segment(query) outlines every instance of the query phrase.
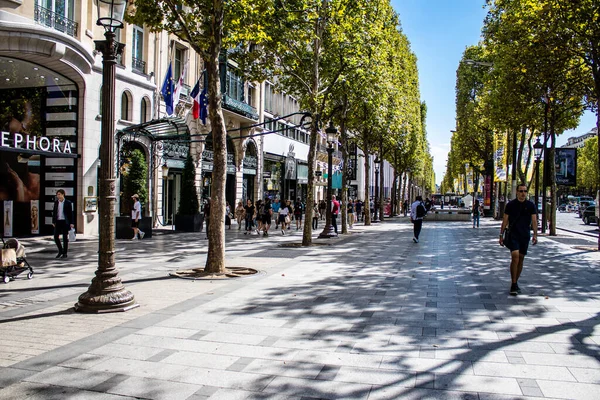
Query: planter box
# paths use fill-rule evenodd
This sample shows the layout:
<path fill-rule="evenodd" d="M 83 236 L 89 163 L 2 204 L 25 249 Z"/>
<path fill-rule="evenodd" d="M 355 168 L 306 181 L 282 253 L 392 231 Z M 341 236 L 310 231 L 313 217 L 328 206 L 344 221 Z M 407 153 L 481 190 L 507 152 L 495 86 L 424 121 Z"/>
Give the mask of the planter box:
<path fill-rule="evenodd" d="M 175 231 L 192 232 L 202 232 L 203 226 L 204 218 L 202 214 L 198 214 L 194 215 L 175 215 Z"/>
<path fill-rule="evenodd" d="M 121 216 L 114 218 L 116 219 L 115 223 L 116 239 L 133 239 L 133 230 L 131 226 L 131 217 L 127 216 Z M 145 238 L 152 238 L 152 217 L 144 217 L 140 220 L 139 229 L 145 233 Z"/>

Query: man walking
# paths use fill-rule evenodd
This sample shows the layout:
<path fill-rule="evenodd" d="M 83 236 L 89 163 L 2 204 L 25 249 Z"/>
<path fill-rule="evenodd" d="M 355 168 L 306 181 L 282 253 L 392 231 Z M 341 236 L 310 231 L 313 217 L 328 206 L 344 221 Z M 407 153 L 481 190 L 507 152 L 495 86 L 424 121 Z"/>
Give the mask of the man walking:
<path fill-rule="evenodd" d="M 338 234 L 337 223 L 337 217 L 339 213 L 340 207 L 340 203 L 336 200 L 336 196 L 332 194 L 332 209 L 331 222 L 333 227 L 336 234 L 337 235 Z"/>
<path fill-rule="evenodd" d="M 68 233 L 71 228 L 74 228 L 74 216 L 72 202 L 66 199 L 65 198 L 65 192 L 62 188 L 56 191 L 56 199 L 54 203 L 52 221 L 54 228 L 54 239 L 58 249 L 58 253 L 56 258 L 67 258 L 68 248 Z M 63 239 L 63 243 L 62 245 L 59 237 L 62 233 Z"/>
<path fill-rule="evenodd" d="M 141 205 L 138 194 L 135 194 L 131 197 L 134 201 L 132 212 L 132 221 L 131 226 L 133 230 L 134 235 L 132 240 L 137 240 L 139 235 L 139 239 L 143 239 L 145 233 L 139 229 L 139 224 L 142 217 L 141 210 Z"/>
<path fill-rule="evenodd" d="M 517 198 L 509 202 L 505 207 L 503 220 L 501 225 L 499 243 L 502 246 L 506 246 L 511 252 L 511 261 L 510 266 L 511 280 L 510 295 L 516 296 L 520 291 L 518 284 L 518 280 L 521 274 L 523 267 L 524 258 L 527 253 L 530 238 L 530 228 L 534 231 L 532 242 L 533 245 L 537 244 L 537 219 L 536 208 L 533 202 L 526 200 L 528 190 L 526 185 L 522 184 L 517 186 Z M 506 241 L 503 240 L 503 235 L 506 228 L 509 230 Z"/>
<path fill-rule="evenodd" d="M 422 227 L 423 219 L 427 212 L 421 196 L 416 196 L 416 200 L 412 203 L 410 213 L 411 222 L 413 223 L 413 231 L 414 233 L 413 242 L 419 243 L 419 237 Z"/>

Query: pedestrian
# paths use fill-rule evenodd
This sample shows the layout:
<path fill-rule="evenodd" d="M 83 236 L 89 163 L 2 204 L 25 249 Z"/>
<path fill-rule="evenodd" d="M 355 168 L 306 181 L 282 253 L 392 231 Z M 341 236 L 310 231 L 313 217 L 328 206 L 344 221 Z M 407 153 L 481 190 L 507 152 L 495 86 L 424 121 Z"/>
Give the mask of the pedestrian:
<path fill-rule="evenodd" d="M 225 221 L 225 225 L 228 226 L 228 229 L 231 229 L 231 207 L 228 201 L 226 201 L 226 206 Z"/>
<path fill-rule="evenodd" d="M 321 200 L 319 204 L 319 211 L 320 219 L 322 220 L 325 218 L 326 214 L 326 212 L 327 204 L 325 200 Z"/>
<path fill-rule="evenodd" d="M 516 296 L 520 291 L 518 284 L 518 280 L 521 274 L 523 267 L 524 258 L 527 253 L 529 242 L 531 238 L 529 229 L 533 229 L 533 238 L 531 241 L 533 245 L 537 245 L 537 215 L 534 203 L 526 199 L 528 190 L 526 185 L 521 184 L 517 186 L 517 198 L 509 202 L 505 207 L 503 220 L 501 225 L 499 243 L 502 246 L 506 246 L 511 252 L 511 259 L 510 268 L 511 280 L 510 295 Z M 504 234 L 506 229 L 509 229 L 505 238 Z"/>
<path fill-rule="evenodd" d="M 296 230 L 298 230 L 302 228 L 302 217 L 304 209 L 304 207 L 302 203 L 300 198 L 297 198 L 297 199 L 294 205 L 294 218 L 296 222 Z"/>
<path fill-rule="evenodd" d="M 209 229 L 210 225 L 209 220 L 210 222 L 211 203 L 211 199 L 212 198 L 208 197 L 204 206 L 203 213 L 204 211 L 204 219 L 206 223 L 206 235 L 205 239 L 207 240 L 209 236 Z"/>
<path fill-rule="evenodd" d="M 132 210 L 132 221 L 131 226 L 133 230 L 134 234 L 132 240 L 137 240 L 139 234 L 139 239 L 143 239 L 145 233 L 139 229 L 139 223 L 142 217 L 141 210 L 141 204 L 139 200 L 139 196 L 135 193 L 132 197 L 133 201 L 134 199 L 134 204 Z"/>
<path fill-rule="evenodd" d="M 254 216 L 254 223 L 256 227 L 256 231 L 257 235 L 259 235 L 263 228 L 262 227 L 262 212 L 263 204 L 262 200 L 258 200 L 255 205 Z"/>
<path fill-rule="evenodd" d="M 411 221 L 413 224 L 413 229 L 414 235 L 413 240 L 415 243 L 419 243 L 419 238 L 422 227 L 423 219 L 427 212 L 421 196 L 416 196 L 416 200 L 412 203 L 411 208 L 410 215 Z"/>
<path fill-rule="evenodd" d="M 352 228 L 355 221 L 355 206 L 354 202 L 351 198 L 348 203 L 347 210 L 347 215 L 349 227 Z"/>
<path fill-rule="evenodd" d="M 408 200 L 406 198 L 403 203 L 403 211 L 404 217 L 406 217 L 408 212 L 409 204 Z"/>
<path fill-rule="evenodd" d="M 339 213 L 340 207 L 340 203 L 336 200 L 336 196 L 334 194 L 332 197 L 332 209 L 331 222 L 333 227 L 336 234 L 337 235 L 338 234 L 337 223 L 337 217 Z"/>
<path fill-rule="evenodd" d="M 357 217 L 359 221 L 363 221 L 363 204 L 362 200 L 359 199 L 356 203 L 356 211 Z"/>
<path fill-rule="evenodd" d="M 279 216 L 279 224 L 281 224 L 281 231 L 282 235 L 285 235 L 286 225 L 289 226 L 290 222 L 291 207 L 289 199 L 288 201 L 284 201 L 284 206 L 280 207 Z"/>
<path fill-rule="evenodd" d="M 475 200 L 475 202 L 473 205 L 472 211 L 473 221 L 473 228 L 479 228 L 480 216 L 480 205 L 479 200 Z"/>
<path fill-rule="evenodd" d="M 276 229 L 278 229 L 279 220 L 278 216 L 281 205 L 279 198 L 275 198 L 274 202 L 272 203 L 273 219 L 275 220 L 276 224 Z"/>
<path fill-rule="evenodd" d="M 317 202 L 314 202 L 313 208 L 312 227 L 313 230 L 317 230 L 318 229 L 319 213 L 319 207 Z"/>
<path fill-rule="evenodd" d="M 266 198 L 262 208 L 262 214 L 261 219 L 262 223 L 262 227 L 264 234 L 262 235 L 267 236 L 268 236 L 268 231 L 271 225 L 272 215 L 273 213 L 271 204 L 270 199 Z"/>
<path fill-rule="evenodd" d="M 253 200 L 247 199 L 247 203 L 245 207 L 244 206 L 245 212 L 244 211 L 245 217 L 245 230 L 244 235 L 250 234 L 252 230 L 254 225 L 253 222 L 254 219 L 255 207 L 252 201 Z"/>
<path fill-rule="evenodd" d="M 69 230 L 74 228 L 74 215 L 72 201 L 65 199 L 65 191 L 62 189 L 58 189 L 56 193 L 56 199 L 53 207 L 52 222 L 54 229 L 54 238 L 58 251 L 56 258 L 68 258 L 68 236 Z M 61 245 L 60 237 L 61 233 L 63 237 L 63 244 Z"/>
<path fill-rule="evenodd" d="M 235 211 L 235 216 L 238 226 L 238 230 L 242 229 L 241 228 L 242 222 L 244 220 L 245 216 L 245 210 L 242 202 L 240 200 L 237 205 Z"/>

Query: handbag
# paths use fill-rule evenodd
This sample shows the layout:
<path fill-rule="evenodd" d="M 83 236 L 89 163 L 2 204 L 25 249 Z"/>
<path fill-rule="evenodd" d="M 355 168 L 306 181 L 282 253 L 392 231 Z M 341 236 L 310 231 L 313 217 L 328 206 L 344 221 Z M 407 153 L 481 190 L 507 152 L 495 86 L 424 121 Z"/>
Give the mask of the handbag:
<path fill-rule="evenodd" d="M 3 248 L 2 250 L 1 248 L 0 259 L 0 263 L 2 267 L 6 267 L 13 266 L 17 265 L 17 259 L 16 252 L 14 248 Z"/>
<path fill-rule="evenodd" d="M 285 222 L 286 224 L 290 224 L 291 223 L 291 219 L 290 219 L 289 215 L 286 215 L 285 218 Z"/>

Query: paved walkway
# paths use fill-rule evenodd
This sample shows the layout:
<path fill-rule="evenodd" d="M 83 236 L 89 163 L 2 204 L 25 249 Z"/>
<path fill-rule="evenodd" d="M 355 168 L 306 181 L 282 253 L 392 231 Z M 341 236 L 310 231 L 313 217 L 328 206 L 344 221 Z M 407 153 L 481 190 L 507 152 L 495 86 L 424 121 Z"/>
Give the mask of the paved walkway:
<path fill-rule="evenodd" d="M 77 241 L 68 261 L 55 260 L 52 246 L 29 257 L 37 273 L 32 281 L 23 277 L 0 287 L 0 399 L 333 399 L 522 399 L 529 398 L 598 399 L 600 395 L 600 255 L 573 247 L 583 239 L 571 237 L 543 238 L 529 252 L 520 284 L 523 295 L 509 297 L 508 251 L 497 245 L 498 222 L 484 220 L 482 228 L 473 230 L 467 223 L 425 223 L 419 245 L 412 242 L 412 226 L 403 218 L 370 227 L 357 226 L 351 234 L 308 249 L 278 247 L 283 242 L 300 242 L 300 233 L 249 238 L 234 230 L 227 232 L 229 266 L 258 267 L 263 273 L 251 278 L 222 281 L 193 281 L 168 278 L 168 271 L 204 264 L 206 253 L 204 234 L 159 235 L 139 242 L 117 241 L 119 274 L 142 306 L 126 313 L 91 315 L 73 313 L 72 307 L 93 276 L 97 246 L 96 241 Z"/>

